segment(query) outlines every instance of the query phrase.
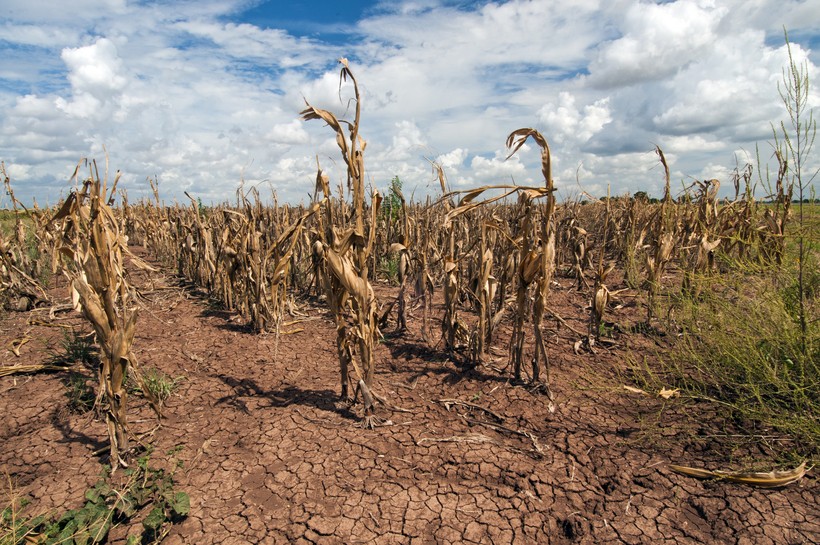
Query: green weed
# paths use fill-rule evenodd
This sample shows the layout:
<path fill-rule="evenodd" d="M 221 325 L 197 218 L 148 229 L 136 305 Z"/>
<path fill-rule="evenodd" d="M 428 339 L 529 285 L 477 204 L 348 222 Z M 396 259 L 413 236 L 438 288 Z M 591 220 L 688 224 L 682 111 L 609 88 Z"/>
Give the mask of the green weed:
<path fill-rule="evenodd" d="M 149 511 L 142 522 L 143 532 L 127 537 L 127 544 L 159 544 L 167 534 L 171 525 L 184 519 L 190 511 L 190 500 L 187 493 L 176 489 L 173 473 L 149 466 L 150 452 L 139 459 L 135 465 L 123 472 L 123 477 L 118 484 L 114 484 L 109 468 L 105 468 L 98 481 L 85 494 L 85 504 L 81 508 L 67 511 L 58 517 L 49 515 L 21 516 L 21 511 L 29 501 L 14 495 L 10 481 L 8 505 L 0 512 L 0 545 L 16 545 L 30 542 L 48 544 L 85 545 L 105 542 L 112 527 L 130 522 L 138 513 Z"/>
<path fill-rule="evenodd" d="M 717 282 L 694 298 L 677 298 L 674 320 L 682 333 L 677 346 L 667 354 L 660 354 L 658 365 L 636 364 L 632 369 L 641 387 L 651 391 L 672 387 L 680 388 L 691 397 L 716 403 L 728 411 L 728 416 L 737 422 L 751 424 L 750 428 L 764 428 L 777 430 L 793 439 L 789 447 L 794 450 L 786 456 L 817 458 L 820 454 L 820 324 L 813 322 L 804 337 L 792 303 L 780 286 L 792 284 L 793 278 L 783 271 L 769 276 L 753 276 L 739 271 L 738 278 Z"/>
<path fill-rule="evenodd" d="M 180 381 L 183 380 L 183 377 L 171 377 L 160 370 L 155 368 L 146 368 L 143 372 L 143 384 L 145 389 L 157 399 L 161 406 L 172 395 Z M 136 385 L 131 389 L 135 393 L 140 393 L 141 389 Z"/>
<path fill-rule="evenodd" d="M 390 285 L 397 286 L 399 285 L 399 255 L 389 256 L 380 258 L 379 262 L 378 271 L 385 276 Z"/>
<path fill-rule="evenodd" d="M 87 382 L 87 377 L 80 373 L 71 372 L 64 381 L 67 388 L 67 396 L 69 400 L 69 407 L 72 412 L 85 413 L 92 409 L 96 400 L 94 389 Z"/>
<path fill-rule="evenodd" d="M 96 360 L 96 350 L 93 340 L 93 334 L 79 332 L 73 329 L 65 329 L 60 344 L 61 351 L 52 352 L 48 362 L 55 365 L 63 364 L 62 365 L 78 363 L 85 364 L 93 364 Z"/>

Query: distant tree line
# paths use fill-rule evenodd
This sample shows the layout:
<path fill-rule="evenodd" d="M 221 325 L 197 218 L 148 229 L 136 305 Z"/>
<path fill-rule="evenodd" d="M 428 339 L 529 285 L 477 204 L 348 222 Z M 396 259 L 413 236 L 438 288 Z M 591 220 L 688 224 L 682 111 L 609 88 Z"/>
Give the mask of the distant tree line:
<path fill-rule="evenodd" d="M 652 204 L 660 203 L 660 199 L 654 197 L 650 197 L 645 191 L 637 191 L 632 195 L 631 199 L 643 201 Z M 820 198 L 805 198 L 801 201 L 806 204 L 820 204 Z M 629 199 L 629 195 L 622 196 L 616 196 L 610 197 L 612 200 Z M 800 199 L 793 199 L 792 203 L 796 204 L 800 202 Z M 599 199 L 601 201 L 606 201 L 608 197 L 604 196 Z M 762 203 L 771 203 L 771 200 L 761 200 Z M 582 200 L 580 204 L 587 204 L 588 200 Z"/>

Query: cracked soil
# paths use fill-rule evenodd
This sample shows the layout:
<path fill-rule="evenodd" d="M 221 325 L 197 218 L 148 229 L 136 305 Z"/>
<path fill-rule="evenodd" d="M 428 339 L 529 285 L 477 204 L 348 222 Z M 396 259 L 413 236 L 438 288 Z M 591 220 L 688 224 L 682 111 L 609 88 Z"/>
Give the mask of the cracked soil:
<path fill-rule="evenodd" d="M 156 368 L 178 381 L 165 407 L 165 419 L 152 438 L 152 461 L 176 468 L 177 487 L 191 494 L 191 515 L 171 528 L 165 544 L 323 543 L 493 543 L 695 543 L 776 544 L 820 543 L 819 485 L 813 470 L 797 483 L 781 490 L 763 490 L 722 482 L 694 480 L 669 471 L 668 463 L 723 469 L 740 460 L 766 459 L 759 445 L 724 439 L 735 432 L 713 408 L 688 400 L 636 395 L 624 390 L 629 359 L 654 358 L 659 345 L 639 334 L 623 334 L 614 346 L 576 355 L 573 333 L 549 320 L 547 335 L 556 411 L 550 412 L 545 394 L 511 383 L 505 350 L 511 324 L 503 322 L 484 365 L 467 371 L 456 367 L 436 345 L 429 346 L 419 338 L 420 309 L 408 316 L 409 331 L 398 335 L 390 324 L 377 351 L 375 389 L 391 406 L 376 406 L 385 425 L 366 431 L 360 423 L 361 404 L 348 407 L 339 402 L 339 376 L 331 317 L 320 303 L 300 302 L 302 315 L 279 336 L 251 334 L 233 314 L 208 308 L 206 299 L 159 272 L 133 278 L 145 297 L 133 348 L 143 369 Z M 105 426 L 90 415 L 70 412 L 64 372 L 0 377 L 0 461 L 19 494 L 31 498 L 30 510 L 58 512 L 81 505 L 86 488 L 97 480 L 106 455 L 92 455 L 107 445 Z M 4 314 L 0 322 L 3 364 L 41 363 L 59 348 L 62 326 L 85 327 L 78 313 L 62 313 L 49 320 L 47 310 Z M 566 285 L 553 290 L 549 305 L 579 329 L 584 329 L 582 296 Z M 134 394 L 128 399 L 132 431 L 138 434 L 156 426 L 145 400 Z M 7 346 L 25 333 L 32 339 L 16 358 Z M 128 526 L 112 529 L 109 542 L 124 544 Z M 612 312 L 615 322 L 625 318 L 627 307 Z M 383 299 L 396 291 L 381 286 Z M 54 293 L 66 293 L 63 281 Z M 90 382 L 94 371 L 82 368 Z M 441 307 L 433 306 L 434 321 Z"/>

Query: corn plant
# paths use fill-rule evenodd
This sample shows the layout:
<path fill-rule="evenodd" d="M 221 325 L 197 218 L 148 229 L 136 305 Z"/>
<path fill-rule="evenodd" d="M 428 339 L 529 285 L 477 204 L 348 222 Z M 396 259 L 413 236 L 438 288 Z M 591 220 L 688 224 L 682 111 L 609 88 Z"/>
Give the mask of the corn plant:
<path fill-rule="evenodd" d="M 119 171 L 109 189 L 107 167 L 104 180 L 100 179 L 95 161 L 90 166 L 90 177 L 82 183 L 82 187 L 70 194 L 51 221 L 62 225 L 62 236 L 58 240 L 58 250 L 63 259 L 63 272 L 69 280 L 74 302 L 93 327 L 101 349 L 98 392 L 96 405 L 105 415 L 110 444 L 110 459 L 113 469 L 120 465 L 127 467 L 131 440 L 127 415 L 127 392 L 124 382 L 127 375 L 131 374 L 146 394 L 157 415 L 161 416 L 159 405 L 143 385 L 137 362 L 132 350 L 138 313 L 131 290 L 126 278 L 124 255 L 130 255 L 132 262 L 145 268 L 151 268 L 128 251 L 126 237 L 120 232 L 118 222 L 109 203 L 114 197 L 119 176 Z M 73 179 L 77 179 L 82 162 L 75 171 Z"/>
<path fill-rule="evenodd" d="M 541 325 L 546 309 L 547 299 L 555 268 L 555 237 L 554 214 L 556 205 L 554 183 L 552 177 L 550 148 L 545 138 L 535 129 L 524 128 L 512 132 L 507 139 L 507 147 L 512 149 L 509 157 L 516 153 L 528 139 L 532 138 L 541 150 L 542 173 L 545 181 L 545 188 L 536 191 L 530 190 L 524 193 L 531 198 L 546 196 L 540 220 L 539 241 L 540 248 L 538 253 L 536 271 L 534 275 L 524 269 L 521 276 L 530 275 L 534 277 L 537 283 L 532 315 L 533 329 L 535 339 L 535 352 L 532 359 L 532 382 L 539 387 L 543 387 L 549 398 L 551 409 L 553 396 L 549 383 L 549 359 L 546 349 Z M 513 359 L 515 379 L 520 379 L 521 357 L 518 351 L 519 356 Z M 545 376 L 543 386 L 540 382 L 541 361 L 543 361 Z M 522 258 L 522 268 L 526 265 Z"/>
<path fill-rule="evenodd" d="M 688 264 L 684 271 L 683 284 L 683 290 L 697 297 L 700 290 L 699 286 L 694 285 L 695 279 L 706 272 L 711 271 L 714 266 L 714 251 L 721 243 L 717 202 L 717 195 L 720 185 L 719 180 L 698 181 L 694 182 L 698 187 L 696 198 L 698 205 L 693 211 L 692 217 L 688 219 L 688 223 L 692 226 L 684 246 L 689 250 Z"/>
<path fill-rule="evenodd" d="M 605 266 L 605 252 L 607 245 L 607 238 L 608 231 L 604 229 L 604 240 L 600 246 L 598 264 L 594 276 L 593 292 L 590 308 L 590 316 L 588 328 L 587 343 L 588 348 L 593 352 L 595 344 L 600 340 L 601 325 L 603 321 L 604 313 L 611 297 L 610 292 L 606 284 L 606 280 L 608 276 L 614 268 L 614 263 L 608 267 Z M 606 207 L 605 224 L 609 225 L 612 214 L 610 196 L 608 193 L 606 201 Z"/>
<path fill-rule="evenodd" d="M 5 190 L 10 196 L 15 227 L 7 234 L 0 228 L 0 307 L 10 304 L 18 310 L 26 311 L 39 303 L 48 303 L 50 299 L 43 286 L 43 258 L 51 254 L 49 247 L 51 240 L 51 235 L 46 228 L 48 221 L 48 214 L 37 207 L 35 202 L 34 210 L 27 209 L 15 196 L 4 163 L 0 161 L 0 176 L 2 176 Z M 33 227 L 30 238 L 26 224 L 23 220 L 24 215 L 30 219 Z"/>
<path fill-rule="evenodd" d="M 646 325 L 650 326 L 655 305 L 655 301 L 666 265 L 672 259 L 675 246 L 675 220 L 670 188 L 670 177 L 668 165 L 664 154 L 660 147 L 656 146 L 655 150 L 664 169 L 665 183 L 664 195 L 660 207 L 656 209 L 651 220 L 650 231 L 653 235 L 646 257 L 646 268 L 647 272 L 646 285 L 648 299 L 647 304 L 647 316 Z"/>
<path fill-rule="evenodd" d="M 337 324 L 337 352 L 340 360 L 341 382 L 341 395 L 344 400 L 349 400 L 349 365 L 352 364 L 357 376 L 357 394 L 360 390 L 364 399 L 365 426 L 371 427 L 375 424 L 372 391 L 374 368 L 373 347 L 380 334 L 377 324 L 378 306 L 375 294 L 368 279 L 368 259 L 371 254 L 376 233 L 376 220 L 381 199 L 377 191 L 371 197 L 371 217 L 366 229 L 364 173 L 364 153 L 366 143 L 359 134 L 361 110 L 361 101 L 358 84 L 346 59 L 341 59 L 340 85 L 350 78 L 354 90 L 355 113 L 353 121 L 340 120 L 331 112 L 313 107 L 306 101 L 307 108 L 301 112 L 303 120 L 323 120 L 334 130 L 340 151 L 347 168 L 347 186 L 352 194 L 350 226 L 346 227 L 334 213 L 328 178 L 319 168 L 316 195 L 320 190 L 324 195 L 325 222 L 318 232 L 321 247 L 316 249 L 323 265 L 321 272 L 323 287 Z M 352 331 L 346 326 L 344 306 L 348 300 L 352 303 Z M 359 354 L 353 354 L 354 344 Z"/>

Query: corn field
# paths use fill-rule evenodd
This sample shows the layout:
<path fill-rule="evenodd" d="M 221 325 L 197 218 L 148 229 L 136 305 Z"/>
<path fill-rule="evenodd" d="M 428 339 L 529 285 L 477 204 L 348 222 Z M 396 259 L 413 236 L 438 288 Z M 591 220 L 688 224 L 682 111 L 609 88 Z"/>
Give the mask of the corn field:
<path fill-rule="evenodd" d="M 11 308 L 50 304 L 40 281 L 44 261 L 32 260 L 26 250 L 33 246 L 67 279 L 76 305 L 93 327 L 103 354 L 98 401 L 108 423 L 111 459 L 125 464 L 129 441 L 123 376 L 131 369 L 140 374 L 131 350 L 139 308 L 124 265 L 129 246 L 144 246 L 162 267 L 198 286 L 225 309 L 236 312 L 254 333 L 280 335 L 306 304 L 325 304 L 335 325 L 341 400 L 354 406 L 361 396 L 361 423 L 368 428 L 379 424 L 377 403 L 389 405 L 375 380 L 374 347 L 387 331 L 401 335 L 410 319 L 419 320 L 422 340 L 462 369 L 485 365 L 490 352 L 506 354 L 507 365 L 491 371 L 543 394 L 549 405 L 560 404 L 550 387 L 550 324 L 571 329 L 577 336 L 575 351 L 594 351 L 614 341 L 606 335 L 607 312 L 627 294 L 644 307 L 645 319 L 638 329 L 648 332 L 672 328 L 668 301 L 681 292 L 694 297 L 741 263 L 765 268 L 783 263 L 792 197 L 785 181 L 786 169 L 778 171 L 776 191 L 765 203 L 754 197 L 751 164 L 737 170 L 729 183 L 735 188 L 733 198 L 718 199 L 719 180 L 701 180 L 673 196 L 664 151 L 655 149 L 664 173 L 665 195 L 657 202 L 622 196 L 559 203 L 556 199 L 548 137 L 529 127 L 513 131 L 505 141 L 512 157 L 530 139 L 540 149 L 543 185 L 529 187 L 501 184 L 451 192 L 444 169 L 433 164 L 441 193 L 422 202 L 408 202 L 399 190 L 399 209 L 382 208 L 383 195 L 366 192 L 366 142 L 359 131 L 361 111 L 358 83 L 344 59 L 340 78 L 353 82 L 355 115 L 349 122 L 307 103 L 302 119 L 323 121 L 334 133 L 346 169 L 337 189 L 318 163 L 311 203 L 303 206 L 264 202 L 256 189 L 238 188 L 235 202 L 205 207 L 189 194 L 190 203 L 165 204 L 153 179 L 153 198 L 134 202 L 91 163 L 89 176 L 83 180 L 78 167 L 74 192 L 57 208 L 24 211 L 14 197 L 4 168 L 3 176 L 16 210 L 12 233 L 0 232 L 0 299 Z M 576 316 L 559 316 L 550 309 L 550 294 L 556 279 L 567 279 L 587 303 L 578 307 Z M 397 289 L 373 289 L 391 279 L 383 264 L 395 264 Z M 576 331 L 568 322 L 579 318 L 586 326 Z M 511 334 L 499 336 L 503 323 Z M 131 257 L 132 264 L 148 266 Z"/>

